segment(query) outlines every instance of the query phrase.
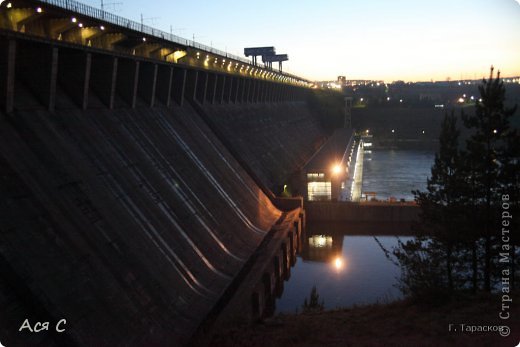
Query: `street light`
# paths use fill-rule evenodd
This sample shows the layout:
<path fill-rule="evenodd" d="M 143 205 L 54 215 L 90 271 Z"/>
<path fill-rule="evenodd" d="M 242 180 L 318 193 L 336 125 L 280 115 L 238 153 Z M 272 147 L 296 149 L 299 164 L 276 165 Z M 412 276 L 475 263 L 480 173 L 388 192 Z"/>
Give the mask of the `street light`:
<path fill-rule="evenodd" d="M 338 164 L 334 166 L 332 170 L 333 174 L 337 175 L 341 173 L 341 166 Z"/>

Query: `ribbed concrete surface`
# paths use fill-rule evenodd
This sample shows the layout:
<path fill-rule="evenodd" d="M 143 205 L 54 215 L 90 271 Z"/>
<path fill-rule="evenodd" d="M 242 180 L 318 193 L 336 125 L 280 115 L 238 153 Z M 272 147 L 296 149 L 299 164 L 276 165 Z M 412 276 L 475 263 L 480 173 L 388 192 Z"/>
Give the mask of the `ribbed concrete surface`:
<path fill-rule="evenodd" d="M 53 116 L 44 111 L 18 111 L 8 117 L 0 113 L 0 258 L 8 280 L 0 283 L 0 311 L 12 314 L 0 316 L 0 333 L 8 338 L 1 342 L 7 346 L 34 344 L 51 345 L 55 337 L 43 333 L 32 336 L 23 342 L 10 332 L 19 328 L 22 318 L 41 317 L 45 320 L 67 319 L 67 331 L 59 338 L 91 346 L 129 345 L 134 346 L 177 345 L 185 342 L 281 214 L 212 134 L 189 106 L 171 110 L 161 109 L 115 110 L 59 110 Z M 280 161 L 276 169 L 295 167 L 312 149 L 312 144 L 299 139 L 294 145 L 276 138 L 287 130 L 274 131 L 270 139 L 278 144 L 275 149 L 252 163 L 256 166 Z M 271 119 L 266 116 L 264 129 L 247 129 L 253 134 L 259 130 L 258 139 L 265 135 Z M 289 129 L 297 126 L 296 110 L 288 119 Z M 265 173 L 271 183 L 278 182 L 281 173 Z M 260 142 L 245 155 L 252 159 L 264 142 Z M 295 149 L 306 142 L 305 150 L 298 155 Z M 236 138 L 245 139 L 249 134 L 243 134 Z M 312 128 L 311 123 L 304 123 L 304 127 Z M 260 114 L 260 108 L 251 117 Z"/>
<path fill-rule="evenodd" d="M 270 104 L 205 105 L 204 109 L 210 118 L 236 149 L 242 160 L 248 163 L 252 169 L 269 189 L 277 191 L 287 183 L 289 178 L 307 162 L 323 142 L 325 135 L 317 120 L 309 111 L 305 102 L 290 102 L 292 103 Z"/>

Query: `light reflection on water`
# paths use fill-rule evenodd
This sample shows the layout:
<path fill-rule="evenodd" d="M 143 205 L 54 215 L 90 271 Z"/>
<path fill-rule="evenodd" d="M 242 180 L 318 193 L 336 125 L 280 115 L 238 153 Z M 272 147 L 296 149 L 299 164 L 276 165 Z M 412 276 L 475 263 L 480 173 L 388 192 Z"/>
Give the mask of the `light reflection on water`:
<path fill-rule="evenodd" d="M 276 312 L 290 312 L 301 311 L 301 307 L 306 297 L 308 298 L 313 286 L 315 286 L 326 309 L 371 303 L 392 301 L 401 297 L 399 290 L 394 287 L 400 274 L 399 268 L 388 260 L 373 236 L 347 236 L 339 235 L 333 237 L 332 246 L 315 248 L 309 247 L 308 239 L 312 236 L 307 236 L 302 254 L 298 256 L 297 264 L 291 269 L 291 277 L 284 285 L 284 290 L 280 299 L 276 300 Z M 397 236 L 376 236 L 385 248 L 390 249 L 397 244 Z M 404 242 L 411 237 L 398 237 Z"/>

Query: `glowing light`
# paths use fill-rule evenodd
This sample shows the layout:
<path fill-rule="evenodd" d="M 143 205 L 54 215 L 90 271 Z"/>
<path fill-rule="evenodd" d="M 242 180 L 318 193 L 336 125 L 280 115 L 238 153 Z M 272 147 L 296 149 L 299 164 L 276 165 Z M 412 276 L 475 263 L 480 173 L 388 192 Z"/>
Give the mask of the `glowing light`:
<path fill-rule="evenodd" d="M 335 165 L 332 170 L 333 174 L 337 174 L 336 175 L 340 173 L 341 173 L 341 166 L 339 165 Z"/>
<path fill-rule="evenodd" d="M 104 26 L 100 26 L 101 31 L 102 30 L 105 30 L 105 27 Z"/>
<path fill-rule="evenodd" d="M 144 37 L 142 38 L 143 42 L 146 42 L 146 38 Z"/>
<path fill-rule="evenodd" d="M 403 101 L 403 99 L 400 99 L 399 102 L 402 103 Z"/>
<path fill-rule="evenodd" d="M 426 131 L 422 130 L 422 134 L 425 134 L 425 132 Z"/>
<path fill-rule="evenodd" d="M 11 2 L 10 4 L 9 2 L 6 6 L 7 8 L 11 8 L 12 6 Z"/>
<path fill-rule="evenodd" d="M 84 26 L 82 25 L 84 24 L 80 23 L 77 25 L 81 28 Z"/>
<path fill-rule="evenodd" d="M 464 103 L 465 99 L 461 97 L 461 98 L 458 99 L 459 104 L 460 103 Z"/>
<path fill-rule="evenodd" d="M 37 13 L 42 13 L 42 8 L 40 7 L 39 6 L 36 10 Z"/>
<path fill-rule="evenodd" d="M 334 259 L 334 266 L 337 270 L 341 270 L 343 267 L 344 266 L 343 259 L 342 259 L 339 257 L 338 257 Z"/>
<path fill-rule="evenodd" d="M 360 101 L 363 102 L 364 98 L 360 98 Z"/>
<path fill-rule="evenodd" d="M 322 248 L 324 247 L 331 248 L 332 246 L 333 241 L 331 236 L 321 235 L 313 235 L 308 239 L 309 241 L 309 246 L 313 248 Z"/>
<path fill-rule="evenodd" d="M 369 129 L 367 129 L 366 132 L 367 135 L 369 133 Z"/>
<path fill-rule="evenodd" d="M 78 20 L 74 17 L 72 17 L 71 21 L 74 23 L 78 22 L 76 21 Z"/>
<path fill-rule="evenodd" d="M 390 97 L 386 97 L 388 98 L 385 100 L 390 101 Z"/>
<path fill-rule="evenodd" d="M 494 129 L 493 132 L 495 134 L 497 134 L 497 129 Z"/>

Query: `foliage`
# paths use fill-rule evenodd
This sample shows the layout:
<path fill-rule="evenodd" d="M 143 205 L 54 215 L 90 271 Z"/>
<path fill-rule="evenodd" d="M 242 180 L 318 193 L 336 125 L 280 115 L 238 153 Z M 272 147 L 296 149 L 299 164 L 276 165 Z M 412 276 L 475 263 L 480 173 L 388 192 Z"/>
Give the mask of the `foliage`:
<path fill-rule="evenodd" d="M 518 129 L 510 129 L 509 120 L 517 109 L 504 107 L 505 89 L 499 74 L 494 79 L 492 67 L 490 76 L 479 88 L 482 101 L 476 104 L 474 116 L 462 114 L 464 125 L 472 133 L 463 147 L 458 144 L 459 133 L 454 114 L 446 115 L 443 121 L 440 136 L 440 147 L 431 170 L 431 176 L 427 182 L 427 191 L 413 191 L 420 210 L 420 222 L 414 227 L 418 237 L 406 243 L 400 242 L 391 254 L 402 269 L 400 288 L 404 294 L 423 301 L 445 297 L 457 291 L 480 290 L 490 291 L 500 278 L 498 259 L 501 237 L 501 204 L 502 194 L 511 194 L 512 213 L 518 215 L 520 156 Z M 510 255 L 514 260 L 516 251 L 514 246 L 518 243 L 518 236 L 511 234 L 512 249 Z"/>
<path fill-rule="evenodd" d="M 310 296 L 308 301 L 306 297 L 302 306 L 303 312 L 316 312 L 323 311 L 324 307 L 324 303 L 323 299 L 320 303 L 319 296 L 317 292 L 316 286 L 313 286 L 311 290 Z"/>

